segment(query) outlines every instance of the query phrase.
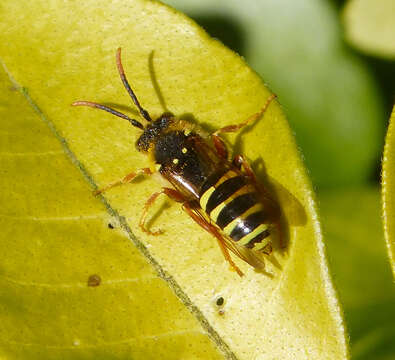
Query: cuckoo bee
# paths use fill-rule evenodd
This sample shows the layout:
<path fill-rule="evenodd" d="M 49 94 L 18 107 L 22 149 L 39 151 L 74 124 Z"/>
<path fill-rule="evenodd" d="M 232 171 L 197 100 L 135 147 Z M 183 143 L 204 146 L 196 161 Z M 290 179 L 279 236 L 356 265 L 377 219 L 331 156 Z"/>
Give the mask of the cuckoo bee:
<path fill-rule="evenodd" d="M 199 128 L 168 113 L 164 113 L 156 119 L 152 119 L 149 113 L 140 104 L 126 77 L 121 60 L 121 48 L 116 52 L 116 63 L 121 80 L 146 125 L 124 114 L 104 105 L 88 101 L 75 101 L 72 106 L 87 106 L 103 110 L 128 121 L 135 127 L 143 131 L 136 143 L 137 150 L 147 155 L 149 160 L 149 166 L 135 171 L 95 192 L 97 194 L 119 185 L 131 182 L 139 175 L 151 175 L 158 172 L 170 185 L 154 193 L 147 199 L 139 223 L 140 229 L 151 235 L 159 235 L 161 231 L 153 232 L 146 228 L 145 222 L 148 211 L 159 195 L 163 194 L 177 202 L 182 203 L 183 209 L 196 223 L 215 237 L 224 256 L 232 269 L 242 276 L 242 272 L 232 259 L 228 250 L 257 269 L 264 270 L 264 262 L 261 257 L 261 253 L 270 254 L 272 250 L 272 237 L 274 228 L 279 226 L 279 208 L 268 194 L 264 186 L 259 183 L 251 167 L 242 155 L 238 155 L 229 161 L 227 146 L 219 134 L 238 131 L 263 116 L 270 103 L 274 100 L 275 95 L 270 95 L 261 110 L 242 123 L 223 127 L 211 134 L 206 134 Z"/>

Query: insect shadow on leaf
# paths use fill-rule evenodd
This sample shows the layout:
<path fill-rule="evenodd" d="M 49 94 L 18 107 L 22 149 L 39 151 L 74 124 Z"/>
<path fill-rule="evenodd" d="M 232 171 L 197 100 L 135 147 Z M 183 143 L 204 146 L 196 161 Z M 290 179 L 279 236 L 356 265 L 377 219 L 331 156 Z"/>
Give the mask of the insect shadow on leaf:
<path fill-rule="evenodd" d="M 154 90 L 163 110 L 163 112 L 168 113 L 170 112 L 168 108 L 167 107 L 164 97 L 159 85 L 154 66 L 154 50 L 152 50 L 149 55 L 148 61 L 149 75 L 150 73 L 151 82 L 153 86 Z"/>

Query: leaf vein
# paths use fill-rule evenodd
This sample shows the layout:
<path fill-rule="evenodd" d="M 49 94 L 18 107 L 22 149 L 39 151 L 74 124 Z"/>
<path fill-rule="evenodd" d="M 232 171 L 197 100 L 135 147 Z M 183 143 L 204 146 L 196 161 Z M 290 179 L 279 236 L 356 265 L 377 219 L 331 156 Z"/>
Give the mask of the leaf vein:
<path fill-rule="evenodd" d="M 0 152 L 0 156 L 13 156 L 17 157 L 32 156 L 38 156 L 57 155 L 63 155 L 64 153 L 63 151 L 59 150 L 57 151 L 53 151 L 33 152 Z"/>
<path fill-rule="evenodd" d="M 3 275 L 0 279 L 20 286 L 31 286 L 51 288 L 87 288 L 87 282 L 63 283 L 51 283 L 23 281 L 4 276 Z M 157 277 L 151 276 L 144 276 L 146 277 L 134 278 L 126 278 L 107 280 L 102 281 L 100 285 L 114 285 L 124 283 L 140 282 L 144 281 L 155 280 L 158 278 Z"/>
<path fill-rule="evenodd" d="M 94 344 L 86 344 L 80 345 L 80 339 L 75 339 L 73 345 L 66 346 L 62 345 L 55 345 L 35 343 L 26 343 L 10 340 L 3 340 L 4 343 L 7 343 L 12 345 L 30 347 L 41 347 L 51 349 L 75 349 L 75 350 L 87 348 L 94 348 L 104 346 L 113 346 L 125 344 L 132 342 L 143 340 L 156 340 L 162 338 L 173 336 L 191 334 L 205 334 L 201 331 L 197 330 L 179 330 L 181 331 L 176 331 L 158 334 L 141 336 L 110 342 L 106 342 Z"/>

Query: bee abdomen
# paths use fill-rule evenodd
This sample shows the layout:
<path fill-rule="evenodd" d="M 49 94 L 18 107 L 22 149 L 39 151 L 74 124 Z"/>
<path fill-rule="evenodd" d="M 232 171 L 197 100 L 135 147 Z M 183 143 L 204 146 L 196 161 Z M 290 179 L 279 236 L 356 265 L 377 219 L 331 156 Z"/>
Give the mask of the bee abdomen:
<path fill-rule="evenodd" d="M 259 195 L 251 184 L 249 184 L 245 177 L 241 176 L 232 170 L 228 170 L 220 176 L 213 177 L 211 185 L 206 183 L 200 198 L 200 204 L 202 208 L 209 216 L 223 231 L 226 235 L 239 244 L 255 250 L 263 249 L 268 244 L 268 240 L 264 240 L 270 235 L 266 222 L 267 218 L 264 211 L 264 206 L 259 200 Z"/>
<path fill-rule="evenodd" d="M 244 245 L 248 248 L 261 249 L 268 244 L 262 241 L 270 235 L 268 229 L 268 225 L 264 223 L 266 218 L 266 217 L 263 211 L 259 211 L 251 214 L 247 217 L 243 216 L 238 219 L 239 220 L 234 226 L 231 230 L 229 235 L 233 240 L 238 242 L 240 245 Z"/>

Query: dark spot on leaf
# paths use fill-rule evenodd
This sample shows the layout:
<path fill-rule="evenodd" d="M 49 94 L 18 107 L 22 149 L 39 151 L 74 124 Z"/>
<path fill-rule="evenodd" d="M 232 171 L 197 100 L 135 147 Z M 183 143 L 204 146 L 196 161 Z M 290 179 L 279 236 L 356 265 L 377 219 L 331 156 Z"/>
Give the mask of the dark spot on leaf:
<path fill-rule="evenodd" d="M 218 306 L 222 306 L 224 303 L 224 299 L 223 297 L 219 297 L 218 299 L 217 297 L 216 304 Z"/>
<path fill-rule="evenodd" d="M 87 285 L 91 287 L 96 287 L 100 285 L 101 281 L 100 275 L 94 274 L 90 276 L 89 276 L 88 280 Z"/>
<path fill-rule="evenodd" d="M 110 223 L 108 223 L 108 228 L 110 229 L 114 229 L 114 226 Z"/>

